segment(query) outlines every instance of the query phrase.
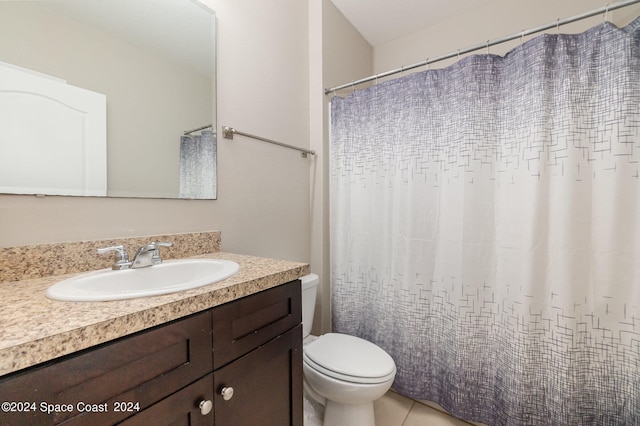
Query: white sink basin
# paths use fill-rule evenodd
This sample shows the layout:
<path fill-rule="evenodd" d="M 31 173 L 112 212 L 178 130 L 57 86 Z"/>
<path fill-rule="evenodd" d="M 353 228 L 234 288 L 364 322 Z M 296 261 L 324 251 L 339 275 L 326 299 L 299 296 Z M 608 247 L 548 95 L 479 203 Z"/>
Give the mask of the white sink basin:
<path fill-rule="evenodd" d="M 234 275 L 239 269 L 239 265 L 233 261 L 217 259 L 186 259 L 182 260 L 169 260 L 157 265 L 143 268 L 122 270 L 105 269 L 83 274 L 55 283 L 47 289 L 46 296 L 51 299 L 66 301 L 106 301 L 127 299 L 159 295 L 192 289 L 214 283 Z"/>

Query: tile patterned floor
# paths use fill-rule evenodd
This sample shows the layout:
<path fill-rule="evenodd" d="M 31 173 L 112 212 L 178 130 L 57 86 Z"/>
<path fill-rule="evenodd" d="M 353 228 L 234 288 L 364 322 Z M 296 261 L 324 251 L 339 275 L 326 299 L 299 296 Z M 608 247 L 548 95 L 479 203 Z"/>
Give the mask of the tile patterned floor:
<path fill-rule="evenodd" d="M 374 402 L 374 407 L 376 419 L 376 426 L 469 426 L 471 424 L 455 418 L 443 412 L 430 407 L 420 402 L 409 399 L 390 391 L 380 399 Z"/>

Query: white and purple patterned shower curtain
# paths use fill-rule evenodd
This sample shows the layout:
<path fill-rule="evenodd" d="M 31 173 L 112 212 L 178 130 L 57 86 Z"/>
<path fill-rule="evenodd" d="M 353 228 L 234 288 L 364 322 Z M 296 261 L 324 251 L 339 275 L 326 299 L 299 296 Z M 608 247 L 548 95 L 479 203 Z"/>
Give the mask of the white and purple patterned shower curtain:
<path fill-rule="evenodd" d="M 579 35 L 542 35 L 501 56 L 483 55 L 470 56 L 445 69 L 420 72 L 331 100 L 331 273 L 333 330 L 363 337 L 387 350 L 399 366 L 394 388 L 407 396 L 434 401 L 459 417 L 494 425 L 640 425 L 640 18 L 622 30 L 607 22 Z"/>
<path fill-rule="evenodd" d="M 203 130 L 200 135 L 191 136 L 187 135 L 181 136 L 180 141 L 179 188 L 179 193 L 178 198 L 197 199 L 217 199 L 217 138 L 215 133 L 211 130 Z"/>

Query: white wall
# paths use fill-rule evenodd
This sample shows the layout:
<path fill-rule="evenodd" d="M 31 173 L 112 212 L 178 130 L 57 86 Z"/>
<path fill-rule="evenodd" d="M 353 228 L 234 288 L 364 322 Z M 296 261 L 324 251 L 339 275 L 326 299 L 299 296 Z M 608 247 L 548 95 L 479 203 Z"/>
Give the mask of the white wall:
<path fill-rule="evenodd" d="M 0 195 L 0 246 L 5 247 L 43 243 L 164 233 L 189 232 L 217 229 L 222 231 L 222 250 L 271 257 L 308 261 L 310 248 L 309 177 L 314 160 L 302 159 L 297 152 L 237 136 L 233 141 L 220 139 L 218 145 L 218 201 L 61 197 L 45 197 Z M 218 131 L 221 135 L 221 125 L 233 126 L 240 130 L 304 147 L 309 147 L 309 86 L 308 17 L 307 2 L 298 0 L 280 0 L 273 2 L 258 0 L 205 0 L 216 11 L 218 28 Z"/>

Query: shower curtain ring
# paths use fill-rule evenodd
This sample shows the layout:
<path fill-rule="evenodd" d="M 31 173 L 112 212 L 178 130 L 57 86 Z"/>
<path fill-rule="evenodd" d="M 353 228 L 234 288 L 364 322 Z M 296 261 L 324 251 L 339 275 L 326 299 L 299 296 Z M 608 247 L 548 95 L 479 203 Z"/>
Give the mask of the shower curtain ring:
<path fill-rule="evenodd" d="M 524 40 L 525 30 L 522 30 L 521 35 L 521 45 L 524 44 Z"/>
<path fill-rule="evenodd" d="M 560 18 L 557 18 L 556 25 L 557 32 L 558 36 L 560 34 L 559 30 Z"/>
<path fill-rule="evenodd" d="M 605 11 L 603 17 L 605 23 L 606 21 L 607 23 L 608 19 L 609 3 L 606 3 L 605 6 Z"/>
<path fill-rule="evenodd" d="M 486 41 L 487 55 L 491 54 L 490 53 L 489 44 L 490 44 L 490 40 L 488 40 Z"/>

